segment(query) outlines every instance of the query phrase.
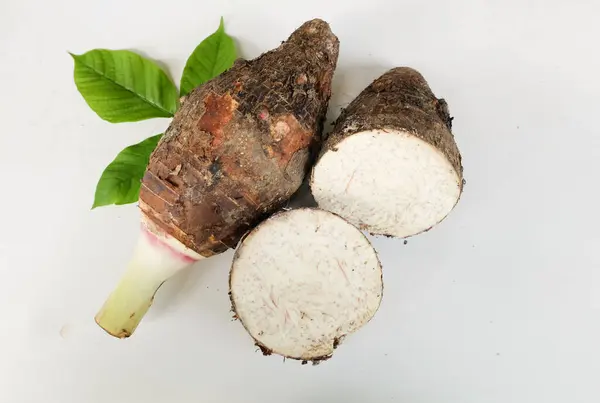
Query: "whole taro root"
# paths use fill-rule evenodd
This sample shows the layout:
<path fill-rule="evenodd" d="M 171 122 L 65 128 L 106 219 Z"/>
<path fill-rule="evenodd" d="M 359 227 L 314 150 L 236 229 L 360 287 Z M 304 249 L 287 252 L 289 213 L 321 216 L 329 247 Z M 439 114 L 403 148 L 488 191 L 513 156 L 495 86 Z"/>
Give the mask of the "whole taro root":
<path fill-rule="evenodd" d="M 280 46 L 251 61 L 237 61 L 232 68 L 188 94 L 150 159 L 141 187 L 140 198 L 142 233 L 125 274 L 96 317 L 96 322 L 111 335 L 122 338 L 132 334 L 151 304 L 155 293 L 161 284 L 177 272 L 202 258 L 209 257 L 235 247 L 244 233 L 284 205 L 300 186 L 311 167 L 314 153 L 320 145 L 322 128 L 331 92 L 331 84 L 338 57 L 339 42 L 325 21 L 316 19 L 304 23 Z"/>

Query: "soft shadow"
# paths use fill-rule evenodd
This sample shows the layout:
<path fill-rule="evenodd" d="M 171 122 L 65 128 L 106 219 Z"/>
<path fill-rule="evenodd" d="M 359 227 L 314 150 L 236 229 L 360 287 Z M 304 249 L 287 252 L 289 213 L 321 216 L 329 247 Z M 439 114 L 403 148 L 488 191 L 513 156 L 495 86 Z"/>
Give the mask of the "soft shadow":
<path fill-rule="evenodd" d="M 310 176 L 310 172 L 306 177 L 300 188 L 296 192 L 290 199 L 285 208 L 286 209 L 292 209 L 304 207 L 317 207 L 316 202 L 311 193 L 309 184 Z"/>
<path fill-rule="evenodd" d="M 193 294 L 200 289 L 205 289 L 209 279 L 214 277 L 214 273 L 219 270 L 228 270 L 231 263 L 232 255 L 230 250 L 219 255 L 204 259 L 185 269 L 178 273 L 162 285 L 157 293 L 151 309 L 148 311 L 148 315 L 156 318 L 167 313 L 177 306 L 184 304 L 188 301 L 193 298 Z M 228 292 L 225 288 L 222 292 Z"/>
<path fill-rule="evenodd" d="M 268 50 L 260 47 L 253 42 L 240 38 L 234 38 L 234 42 L 238 51 L 238 57 L 247 60 L 251 60 L 259 56 Z"/>
<path fill-rule="evenodd" d="M 298 397 L 289 403 L 303 403 L 307 402 L 316 403 L 350 403 L 359 402 L 364 403 L 372 401 L 372 394 L 366 393 L 366 391 L 361 391 L 347 385 L 329 385 L 322 385 L 322 388 L 311 388 L 306 395 L 296 396 Z"/>

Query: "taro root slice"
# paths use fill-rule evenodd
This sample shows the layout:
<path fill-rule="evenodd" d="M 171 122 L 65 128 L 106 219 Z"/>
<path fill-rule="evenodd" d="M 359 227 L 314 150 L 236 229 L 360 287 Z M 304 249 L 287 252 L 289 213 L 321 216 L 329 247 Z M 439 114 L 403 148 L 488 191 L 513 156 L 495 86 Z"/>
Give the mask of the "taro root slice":
<path fill-rule="evenodd" d="M 316 208 L 302 208 L 275 214 L 251 231 L 240 243 L 236 251 L 230 274 L 230 296 L 234 313 L 265 355 L 276 354 L 297 360 L 317 362 L 330 358 L 342 339 L 357 331 L 372 319 L 378 310 L 383 296 L 382 268 L 376 252 L 362 232 L 342 218 L 332 213 Z"/>
<path fill-rule="evenodd" d="M 447 103 L 435 97 L 424 77 L 413 68 L 399 67 L 388 71 L 363 90 L 349 105 L 337 120 L 334 129 L 325 142 L 319 158 L 313 169 L 310 184 L 312 193 L 319 207 L 340 215 L 368 233 L 405 238 L 428 230 L 443 220 L 457 204 L 463 189 L 463 170 L 460 153 L 451 130 L 452 126 Z"/>

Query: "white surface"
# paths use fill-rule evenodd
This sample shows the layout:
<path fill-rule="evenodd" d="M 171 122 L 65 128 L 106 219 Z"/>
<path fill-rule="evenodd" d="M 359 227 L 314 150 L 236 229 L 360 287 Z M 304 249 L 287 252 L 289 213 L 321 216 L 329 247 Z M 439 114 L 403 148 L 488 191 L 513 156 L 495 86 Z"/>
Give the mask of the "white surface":
<path fill-rule="evenodd" d="M 461 192 L 461 179 L 444 153 L 424 140 L 404 130 L 385 130 L 364 131 L 350 135 L 335 145 L 334 151 L 329 151 L 322 155 L 312 172 L 310 189 L 319 207 L 340 215 L 368 233 L 391 235 L 404 238 L 419 234 L 442 221 L 456 205 Z"/>
<path fill-rule="evenodd" d="M 374 316 L 381 304 L 383 289 L 381 264 L 373 247 L 360 230 L 335 214 L 319 209 L 296 209 L 275 215 L 246 236 L 237 251 L 230 278 L 231 297 L 235 307 L 235 313 L 251 335 L 265 347 L 282 356 L 305 360 L 312 360 L 334 355 L 337 344 L 366 325 Z"/>
<path fill-rule="evenodd" d="M 2 233 L 0 237 L 0 315 L 2 322 L 0 361 L 0 402 L 89 403 L 120 402 L 361 403 L 365 402 L 458 403 L 600 402 L 600 236 L 597 229 L 600 221 L 600 136 L 598 126 L 600 56 L 598 50 L 600 2 L 594 1 L 360 1 L 124 1 L 3 1 L 0 5 L 0 108 L 2 119 L 0 150 Z M 341 53 L 331 115 L 375 77 L 391 66 L 408 65 L 421 70 L 437 95 L 445 97 L 455 118 L 454 130 L 464 158 L 466 185 L 461 203 L 437 229 L 407 242 L 379 238 L 375 243 L 384 267 L 385 291 L 381 309 L 370 324 L 345 342 L 335 359 L 314 368 L 257 353 L 239 324 L 230 320 L 226 284 L 230 253 L 212 259 L 163 286 L 153 309 L 131 340 L 113 340 L 95 325 L 92 318 L 121 273 L 135 243 L 138 219 L 135 206 L 90 210 L 95 183 L 105 166 L 122 147 L 165 129 L 167 119 L 111 126 L 94 115 L 74 88 L 70 52 L 82 52 L 95 47 L 136 49 L 166 64 L 177 83 L 186 58 L 199 40 L 214 30 L 221 14 L 246 57 L 275 46 L 303 21 L 318 15 L 328 20 L 341 41 Z"/>

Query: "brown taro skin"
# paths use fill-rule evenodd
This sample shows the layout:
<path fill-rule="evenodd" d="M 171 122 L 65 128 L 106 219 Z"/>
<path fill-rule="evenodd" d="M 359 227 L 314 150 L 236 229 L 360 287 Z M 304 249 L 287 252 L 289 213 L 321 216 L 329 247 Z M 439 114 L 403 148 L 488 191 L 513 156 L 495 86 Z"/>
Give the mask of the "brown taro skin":
<path fill-rule="evenodd" d="M 301 185 L 320 146 L 322 129 L 331 93 L 331 84 L 338 57 L 339 41 L 326 22 L 316 19 L 304 23 L 279 47 L 249 61 L 238 60 L 232 68 L 188 94 L 150 159 L 140 190 L 140 206 L 143 218 L 203 256 L 208 257 L 235 247 L 243 234 L 266 217 L 283 206 Z"/>
<path fill-rule="evenodd" d="M 335 150 L 337 145 L 346 138 L 363 131 L 380 130 L 396 130 L 409 132 L 430 144 L 443 153 L 456 171 L 460 178 L 462 192 L 462 177 L 463 173 L 462 158 L 452 133 L 452 118 L 445 100 L 436 98 L 429 85 L 421 73 L 411 67 L 396 67 L 389 70 L 375 80 L 360 93 L 344 110 L 336 121 L 333 130 L 323 145 L 321 156 L 331 150 Z"/>

